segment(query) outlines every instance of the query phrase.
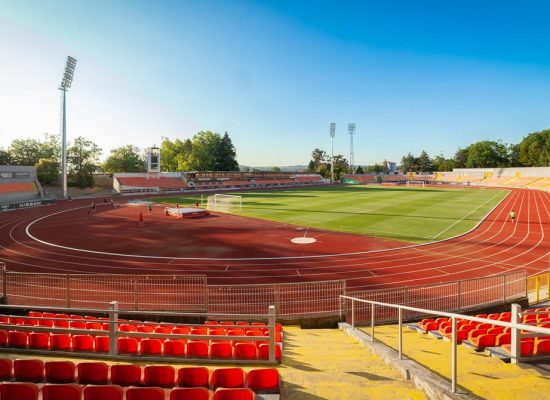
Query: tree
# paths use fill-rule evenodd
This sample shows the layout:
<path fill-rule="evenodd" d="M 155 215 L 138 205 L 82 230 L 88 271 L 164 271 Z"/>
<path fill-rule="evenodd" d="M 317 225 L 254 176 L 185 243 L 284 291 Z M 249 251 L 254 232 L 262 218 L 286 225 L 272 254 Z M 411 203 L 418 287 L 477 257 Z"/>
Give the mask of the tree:
<path fill-rule="evenodd" d="M 51 159 L 47 159 L 41 158 L 36 165 L 37 177 L 42 184 L 49 184 L 56 183 L 59 177 L 60 166 L 59 162 L 55 161 Z"/>
<path fill-rule="evenodd" d="M 308 172 L 315 172 L 320 174 L 324 177 L 327 178 L 331 175 L 330 170 L 331 166 L 330 165 L 330 158 L 324 150 L 320 150 L 319 148 L 315 148 L 312 153 L 312 159 L 308 165 Z M 335 158 L 336 161 L 336 155 Z M 335 168 L 336 171 L 336 165 Z"/>
<path fill-rule="evenodd" d="M 414 171 L 418 169 L 417 159 L 409 152 L 407 155 L 402 158 L 402 170 L 404 173 L 407 172 Z"/>
<path fill-rule="evenodd" d="M 11 144 L 8 150 L 10 157 L 12 165 L 25 166 L 33 166 L 37 164 L 40 158 L 47 158 L 45 157 L 41 157 L 41 145 L 39 141 L 35 139 L 26 138 L 28 139 L 14 139 Z"/>
<path fill-rule="evenodd" d="M 363 174 L 365 173 L 362 167 L 359 165 L 356 170 L 355 173 L 358 174 Z"/>
<path fill-rule="evenodd" d="M 509 144 L 507 149 L 508 155 L 508 166 L 513 167 L 517 167 L 522 166 L 522 162 L 521 164 L 519 157 L 520 153 L 520 148 L 519 144 Z"/>
<path fill-rule="evenodd" d="M 2 148 L 0 148 L 0 165 L 9 165 L 11 164 L 11 160 L 10 153 Z"/>
<path fill-rule="evenodd" d="M 534 132 L 526 136 L 519 144 L 519 155 L 518 153 L 519 162 L 525 166 L 532 167 L 543 167 L 550 166 L 550 130 L 542 130 L 544 131 Z"/>
<path fill-rule="evenodd" d="M 477 168 L 500 167 L 506 167 L 508 163 L 507 147 L 500 141 L 480 141 L 469 146 L 468 151 L 468 157 L 466 163 L 466 168 Z"/>
<path fill-rule="evenodd" d="M 345 174 L 349 173 L 350 169 L 350 167 L 348 161 L 341 155 L 336 155 L 333 160 L 334 166 L 334 179 L 336 180 L 340 180 Z M 322 176 L 327 177 L 330 175 L 330 164 L 325 164 L 328 165 L 328 174 Z"/>
<path fill-rule="evenodd" d="M 432 171 L 432 162 L 429 156 L 426 151 L 423 150 L 420 155 L 417 161 L 418 168 L 420 172 L 428 172 Z"/>
<path fill-rule="evenodd" d="M 455 154 L 454 159 L 456 167 L 457 168 L 465 168 L 467 159 L 468 159 L 469 147 L 465 148 L 459 148 Z"/>
<path fill-rule="evenodd" d="M 103 164 L 103 168 L 107 173 L 128 172 L 145 172 L 147 168 L 147 162 L 144 156 L 139 152 L 139 148 L 132 145 L 127 145 L 112 150 L 110 155 Z"/>
<path fill-rule="evenodd" d="M 68 168 L 68 181 L 71 186 L 85 187 L 89 187 L 93 186 L 93 173 L 97 170 L 99 163 L 99 157 L 101 154 L 101 149 L 94 143 L 82 137 L 77 137 L 72 145 L 68 146 L 67 152 Z"/>
<path fill-rule="evenodd" d="M 277 166 L 274 166 L 271 168 L 271 172 L 281 172 L 281 168 Z"/>
<path fill-rule="evenodd" d="M 194 136 L 192 142 L 192 147 L 187 166 L 187 170 L 206 171 L 211 171 L 215 170 L 216 162 L 216 156 L 222 139 L 219 134 L 208 131 L 201 131 Z"/>
<path fill-rule="evenodd" d="M 239 171 L 239 167 L 238 163 L 236 159 L 236 151 L 229 136 L 226 131 L 224 135 L 219 142 L 215 156 L 214 169 L 216 171 Z"/>

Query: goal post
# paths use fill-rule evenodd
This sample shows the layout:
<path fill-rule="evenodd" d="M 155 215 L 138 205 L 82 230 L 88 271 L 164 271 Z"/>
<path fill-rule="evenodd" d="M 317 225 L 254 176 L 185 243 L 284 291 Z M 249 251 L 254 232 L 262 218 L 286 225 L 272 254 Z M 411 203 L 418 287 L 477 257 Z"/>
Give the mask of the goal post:
<path fill-rule="evenodd" d="M 207 204 L 206 208 L 209 210 L 221 212 L 227 212 L 240 211 L 242 208 L 242 197 L 239 195 L 216 194 L 207 197 Z"/>
<path fill-rule="evenodd" d="M 415 187 L 417 186 L 425 188 L 426 187 L 426 183 L 425 181 L 417 180 L 407 180 L 406 183 L 406 187 L 410 187 L 415 186 Z"/>

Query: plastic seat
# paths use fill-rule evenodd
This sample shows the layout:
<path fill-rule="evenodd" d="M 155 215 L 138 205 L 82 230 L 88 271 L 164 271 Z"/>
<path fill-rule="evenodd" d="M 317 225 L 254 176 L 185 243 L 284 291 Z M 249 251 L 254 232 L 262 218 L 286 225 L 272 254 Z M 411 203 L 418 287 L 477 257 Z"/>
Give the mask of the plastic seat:
<path fill-rule="evenodd" d="M 4 358 L 0 358 L 0 380 L 9 380 L 13 377 L 12 376 L 13 363 L 11 359 Z"/>
<path fill-rule="evenodd" d="M 200 387 L 209 388 L 210 384 L 209 375 L 210 377 L 209 369 L 205 367 L 183 367 L 178 370 L 177 382 L 177 386 L 182 387 Z"/>
<path fill-rule="evenodd" d="M 42 318 L 43 316 L 42 312 L 36 311 L 29 311 L 28 315 L 30 316 L 28 317 Z"/>
<path fill-rule="evenodd" d="M 480 348 L 490 347 L 495 346 L 497 335 L 493 334 L 482 334 L 478 336 L 471 342 L 477 347 Z"/>
<path fill-rule="evenodd" d="M 230 321 L 221 321 L 220 320 L 219 325 L 224 326 L 234 326 L 235 324 L 234 322 Z"/>
<path fill-rule="evenodd" d="M 534 341 L 530 341 L 522 340 L 520 346 L 520 356 L 523 357 L 529 356 L 533 355 L 534 347 Z M 511 353 L 511 344 L 506 344 L 502 346 L 510 355 Z"/>
<path fill-rule="evenodd" d="M 42 382 L 44 378 L 44 364 L 42 360 L 34 359 L 17 359 L 13 362 L 14 368 L 14 377 L 16 381 Z"/>
<path fill-rule="evenodd" d="M 266 393 L 275 394 L 280 393 L 280 378 L 278 370 L 275 368 L 265 368 L 261 369 L 254 369 L 249 371 L 247 375 L 247 379 L 248 387 L 252 390 L 257 393 Z"/>
<path fill-rule="evenodd" d="M 109 352 L 110 341 L 109 340 L 109 336 L 96 336 L 94 340 L 95 344 L 95 351 L 98 352 Z"/>
<path fill-rule="evenodd" d="M 78 351 L 82 351 L 93 352 L 94 350 L 94 338 L 90 335 L 74 335 L 73 338 L 73 350 Z"/>
<path fill-rule="evenodd" d="M 180 339 L 167 339 L 164 343 L 164 354 L 167 356 L 184 356 L 185 354 L 185 341 Z"/>
<path fill-rule="evenodd" d="M 118 340 L 118 352 L 121 353 L 137 354 L 138 352 L 138 342 L 135 338 L 127 337 L 119 337 Z"/>
<path fill-rule="evenodd" d="M 204 325 L 219 325 L 219 322 L 217 321 L 208 320 L 204 322 Z"/>
<path fill-rule="evenodd" d="M 144 385 L 149 386 L 172 387 L 174 386 L 175 378 L 175 372 L 173 366 L 157 365 L 149 365 L 144 367 L 144 380 L 143 378 Z"/>
<path fill-rule="evenodd" d="M 51 350 L 64 350 L 68 351 L 72 349 L 72 339 L 70 335 L 69 334 L 57 333 L 52 333 L 50 336 L 50 346 Z"/>
<path fill-rule="evenodd" d="M 139 365 L 129 364 L 115 364 L 111 366 L 111 380 L 113 384 L 123 386 L 137 386 L 141 385 L 141 368 Z"/>
<path fill-rule="evenodd" d="M 17 382 L 13 383 L 9 382 L 10 383 L 2 383 L 0 386 L 0 399 L 19 400 L 38 400 L 39 392 L 39 388 L 36 384 L 32 383 L 27 383 Z"/>
<path fill-rule="evenodd" d="M 154 327 L 149 325 L 139 325 L 135 328 L 137 328 L 137 332 L 148 333 L 150 333 L 154 331 Z"/>
<path fill-rule="evenodd" d="M 27 346 L 27 336 L 28 336 L 26 332 L 18 331 L 9 331 L 8 334 L 8 342 L 10 347 L 22 348 L 26 348 Z"/>
<path fill-rule="evenodd" d="M 497 346 L 502 346 L 506 344 L 511 344 L 511 334 L 509 333 L 504 333 L 497 335 L 497 336 L 495 344 Z"/>
<path fill-rule="evenodd" d="M 154 332 L 160 334 L 171 334 L 172 332 L 173 327 L 167 326 L 156 326 L 158 327 L 154 328 Z"/>
<path fill-rule="evenodd" d="M 94 316 L 89 316 L 87 315 L 83 317 L 84 320 L 91 321 L 98 320 L 98 318 Z"/>
<path fill-rule="evenodd" d="M 194 327 L 190 329 L 190 334 L 195 335 L 207 335 L 208 333 L 208 328 L 206 327 Z"/>
<path fill-rule="evenodd" d="M 109 369 L 107 364 L 103 362 L 80 362 L 77 367 L 78 373 L 78 383 L 83 384 L 89 384 L 104 385 L 108 383 L 108 375 Z"/>
<path fill-rule="evenodd" d="M 70 329 L 86 329 L 86 322 L 82 321 L 70 321 L 69 326 Z"/>
<path fill-rule="evenodd" d="M 81 400 L 82 394 L 82 386 L 75 384 L 48 384 L 43 385 L 42 392 L 42 396 L 43 400 Z"/>
<path fill-rule="evenodd" d="M 45 366 L 46 382 L 51 383 L 71 383 L 75 382 L 75 373 L 76 369 L 75 364 L 71 361 L 46 361 Z"/>
<path fill-rule="evenodd" d="M 191 328 L 187 326 L 178 326 L 174 328 L 173 328 L 171 333 L 174 334 L 189 334 L 191 330 Z"/>
<path fill-rule="evenodd" d="M 468 339 L 471 343 L 477 336 L 484 334 L 487 334 L 487 329 L 475 329 L 471 331 L 470 331 L 468 335 Z"/>
<path fill-rule="evenodd" d="M 214 390 L 221 387 L 226 388 L 245 388 L 245 371 L 241 368 L 236 367 L 234 368 L 221 368 L 215 369 L 212 373 L 210 381 L 211 386 Z"/>
<path fill-rule="evenodd" d="M 214 393 L 213 400 L 255 400 L 256 396 L 254 392 L 250 389 L 246 388 L 218 388 Z"/>
<path fill-rule="evenodd" d="M 141 348 L 141 354 L 144 355 L 158 355 L 162 354 L 162 344 L 161 340 L 157 339 L 152 339 L 146 338 L 141 340 L 140 344 Z"/>
<path fill-rule="evenodd" d="M 550 353 L 550 339 L 543 339 L 545 340 L 540 340 L 536 341 L 534 348 L 533 354 L 536 356 L 549 355 Z"/>
<path fill-rule="evenodd" d="M 213 397 L 213 392 L 203 387 L 187 387 L 183 388 L 179 387 L 180 388 L 175 388 L 170 391 L 170 400 L 211 400 Z"/>
<path fill-rule="evenodd" d="M 99 322 L 95 321 L 89 321 L 85 323 L 85 329 L 90 330 L 104 330 L 103 328 L 103 324 Z"/>
<path fill-rule="evenodd" d="M 257 358 L 257 347 L 252 343 L 236 343 L 234 347 L 234 351 L 233 356 L 234 354 L 235 359 L 248 359 L 248 360 Z"/>
<path fill-rule="evenodd" d="M 84 400 L 123 400 L 123 390 L 120 386 L 116 385 L 86 385 L 83 390 L 84 396 Z"/>
<path fill-rule="evenodd" d="M 137 327 L 135 325 L 131 324 L 120 324 L 118 327 L 120 332 L 135 332 L 137 331 Z"/>
<path fill-rule="evenodd" d="M 263 343 L 259 345 L 258 350 L 258 358 L 262 360 L 269 360 L 269 344 L 267 343 Z M 276 361 L 281 361 L 282 351 L 281 352 L 281 348 L 279 345 L 275 345 L 275 357 Z"/>
<path fill-rule="evenodd" d="M 126 400 L 165 400 L 165 393 L 163 389 L 159 387 L 130 387 L 126 393 Z"/>
<path fill-rule="evenodd" d="M 29 348 L 38 349 L 48 349 L 49 347 L 49 340 L 50 336 L 48 333 L 42 332 L 30 332 L 28 335 L 28 342 Z"/>
<path fill-rule="evenodd" d="M 55 316 L 56 320 L 54 320 L 53 325 L 54 327 L 61 328 L 69 328 L 69 321 L 61 320 L 58 319 L 69 319 L 69 315 L 67 314 L 56 314 Z"/>
<path fill-rule="evenodd" d="M 215 342 L 210 344 L 209 353 L 210 358 L 219 359 L 225 359 L 232 358 L 233 349 L 230 343 L 226 342 Z"/>
<path fill-rule="evenodd" d="M 0 346 L 3 347 L 7 346 L 8 344 L 8 332 L 4 330 L 0 330 Z"/>
<path fill-rule="evenodd" d="M 208 357 L 209 351 L 209 347 L 207 342 L 205 341 L 192 341 L 192 340 L 187 343 L 187 356 L 193 358 L 204 358 Z"/>

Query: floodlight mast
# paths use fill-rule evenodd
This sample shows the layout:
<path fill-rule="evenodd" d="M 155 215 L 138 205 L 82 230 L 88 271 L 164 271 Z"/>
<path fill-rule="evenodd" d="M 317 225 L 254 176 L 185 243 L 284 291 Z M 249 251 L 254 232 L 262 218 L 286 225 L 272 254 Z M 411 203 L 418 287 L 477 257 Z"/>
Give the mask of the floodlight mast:
<path fill-rule="evenodd" d="M 61 125 L 62 135 L 62 147 L 61 151 L 62 161 L 62 183 L 63 191 L 62 195 L 64 199 L 68 197 L 67 184 L 67 160 L 66 137 L 66 91 L 70 88 L 74 76 L 74 72 L 77 60 L 70 56 L 68 56 L 62 80 L 58 89 L 61 91 L 62 113 L 62 120 Z"/>
<path fill-rule="evenodd" d="M 334 154 L 333 156 L 334 150 L 333 141 L 334 141 L 336 125 L 335 123 L 331 123 L 330 126 L 331 146 L 331 183 L 334 183 Z"/>
<path fill-rule="evenodd" d="M 353 173 L 354 157 L 353 138 L 353 137 L 355 133 L 355 123 L 349 123 L 348 126 L 348 133 L 350 136 L 350 173 L 354 174 Z"/>

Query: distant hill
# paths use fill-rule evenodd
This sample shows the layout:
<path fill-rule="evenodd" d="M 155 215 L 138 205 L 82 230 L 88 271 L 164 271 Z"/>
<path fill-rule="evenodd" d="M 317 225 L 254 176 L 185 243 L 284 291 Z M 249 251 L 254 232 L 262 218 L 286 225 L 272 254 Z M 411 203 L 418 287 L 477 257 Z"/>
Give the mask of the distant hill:
<path fill-rule="evenodd" d="M 293 166 L 278 166 L 282 172 L 303 172 L 307 169 L 307 165 L 297 165 Z M 240 170 L 243 171 L 247 169 L 265 171 L 271 171 L 273 167 L 273 166 L 264 167 L 262 166 L 251 166 L 239 165 Z"/>

